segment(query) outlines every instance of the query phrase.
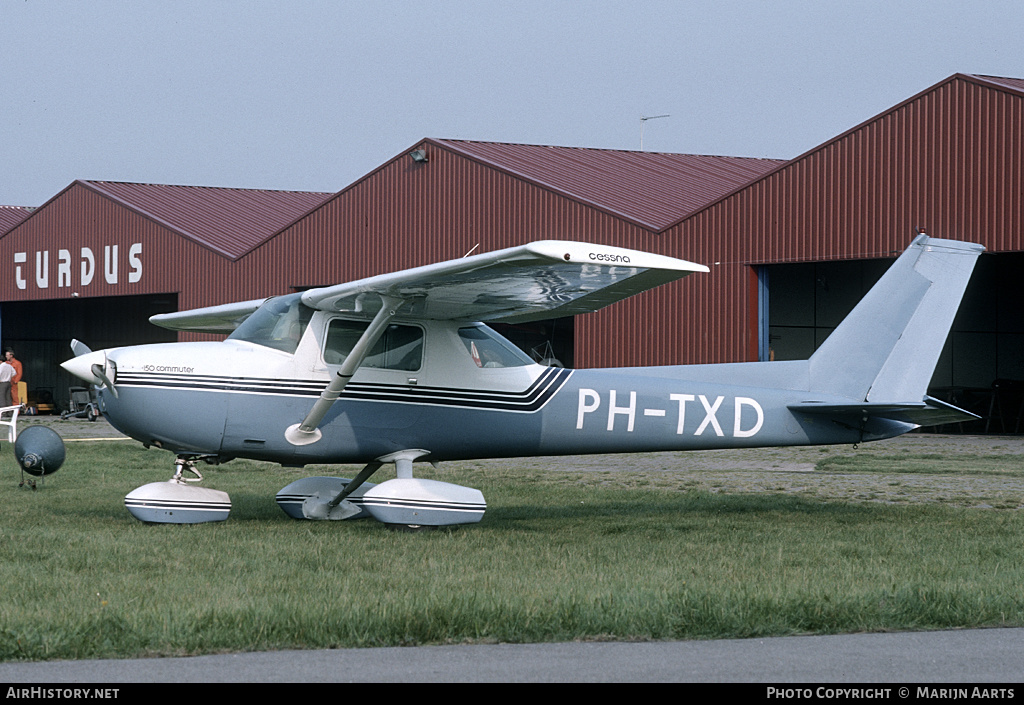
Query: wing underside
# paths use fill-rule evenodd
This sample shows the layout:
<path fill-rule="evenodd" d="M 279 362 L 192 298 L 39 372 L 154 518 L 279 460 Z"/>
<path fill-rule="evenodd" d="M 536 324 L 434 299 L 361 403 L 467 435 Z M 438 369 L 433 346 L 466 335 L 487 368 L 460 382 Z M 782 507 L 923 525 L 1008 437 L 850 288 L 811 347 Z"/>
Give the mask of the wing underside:
<path fill-rule="evenodd" d="M 302 302 L 315 309 L 372 317 L 381 308 L 382 297 L 403 302 L 402 315 L 427 319 L 480 321 L 521 322 L 589 313 L 636 294 L 697 272 L 708 272 L 707 267 L 682 260 L 639 251 L 567 241 L 541 241 L 525 245 L 363 279 L 334 286 L 308 290 L 302 294 Z M 257 308 L 262 300 L 154 316 L 151 322 L 171 329 L 228 333 Z"/>
<path fill-rule="evenodd" d="M 406 301 L 403 315 L 434 319 L 517 322 L 560 317 L 592 312 L 633 295 L 699 271 L 709 271 L 702 265 L 644 252 L 565 241 L 544 241 L 305 292 L 302 300 L 311 307 L 326 310 L 373 314 L 382 295 Z"/>
<path fill-rule="evenodd" d="M 149 320 L 156 325 L 173 330 L 225 334 L 232 332 L 236 327 L 263 304 L 266 299 L 248 301 L 194 309 L 151 316 Z"/>

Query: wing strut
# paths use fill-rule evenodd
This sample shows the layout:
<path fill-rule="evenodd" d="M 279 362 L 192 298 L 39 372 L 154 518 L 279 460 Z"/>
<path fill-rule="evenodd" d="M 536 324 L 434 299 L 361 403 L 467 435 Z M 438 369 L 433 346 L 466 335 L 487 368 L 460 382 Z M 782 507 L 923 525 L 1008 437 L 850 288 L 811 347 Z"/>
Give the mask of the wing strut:
<path fill-rule="evenodd" d="M 404 303 L 404 299 L 381 295 L 382 303 L 381 308 L 357 342 L 342 364 L 335 377 L 322 393 L 304 420 L 300 423 L 288 427 L 285 432 L 285 439 L 293 445 L 309 445 L 319 440 L 323 434 L 318 427 L 326 414 L 361 365 L 369 351 L 385 332 L 390 321 Z"/>

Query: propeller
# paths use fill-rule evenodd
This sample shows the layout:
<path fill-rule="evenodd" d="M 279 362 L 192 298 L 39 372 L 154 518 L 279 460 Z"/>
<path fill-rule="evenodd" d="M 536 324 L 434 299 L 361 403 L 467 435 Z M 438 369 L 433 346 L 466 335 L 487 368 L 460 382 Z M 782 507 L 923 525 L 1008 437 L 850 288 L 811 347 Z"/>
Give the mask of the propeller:
<path fill-rule="evenodd" d="M 86 345 L 76 339 L 71 342 L 71 348 L 76 356 L 60 365 L 70 373 L 91 384 L 107 387 L 117 399 L 118 393 L 114 383 L 108 375 L 111 364 L 107 358 L 106 351 L 93 351 Z"/>
<path fill-rule="evenodd" d="M 115 398 L 119 397 L 118 392 L 114 384 L 105 373 L 108 363 L 104 354 L 104 363 L 102 366 L 97 363 L 91 365 L 91 371 L 95 377 L 101 380 L 103 386 L 107 387 L 111 392 Z"/>

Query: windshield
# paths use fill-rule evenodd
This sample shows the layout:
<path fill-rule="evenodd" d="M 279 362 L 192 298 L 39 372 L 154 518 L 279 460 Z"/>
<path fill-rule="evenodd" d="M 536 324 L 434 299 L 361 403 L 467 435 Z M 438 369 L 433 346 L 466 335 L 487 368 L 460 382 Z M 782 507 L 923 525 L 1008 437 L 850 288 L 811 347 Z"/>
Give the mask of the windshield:
<path fill-rule="evenodd" d="M 289 353 L 294 353 L 303 334 L 315 310 L 301 303 L 301 293 L 297 293 L 270 299 L 251 315 L 234 331 L 229 335 L 227 339 L 242 340 L 269 347 Z"/>
<path fill-rule="evenodd" d="M 458 332 L 461 339 L 474 362 L 478 367 L 489 368 L 499 368 L 523 366 L 533 364 L 533 360 L 507 340 L 485 325 L 460 328 Z"/>

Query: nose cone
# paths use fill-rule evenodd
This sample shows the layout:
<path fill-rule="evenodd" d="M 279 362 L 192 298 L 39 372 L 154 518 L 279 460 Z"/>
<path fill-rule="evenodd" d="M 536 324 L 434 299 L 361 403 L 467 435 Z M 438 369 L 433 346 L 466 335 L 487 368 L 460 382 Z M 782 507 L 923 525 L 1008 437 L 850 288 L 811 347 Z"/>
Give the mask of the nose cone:
<path fill-rule="evenodd" d="M 102 380 L 96 377 L 92 370 L 93 365 L 99 365 L 102 370 L 105 363 L 105 355 L 103 351 L 94 351 L 71 359 L 61 364 L 61 367 L 73 375 L 93 385 L 102 385 Z"/>

